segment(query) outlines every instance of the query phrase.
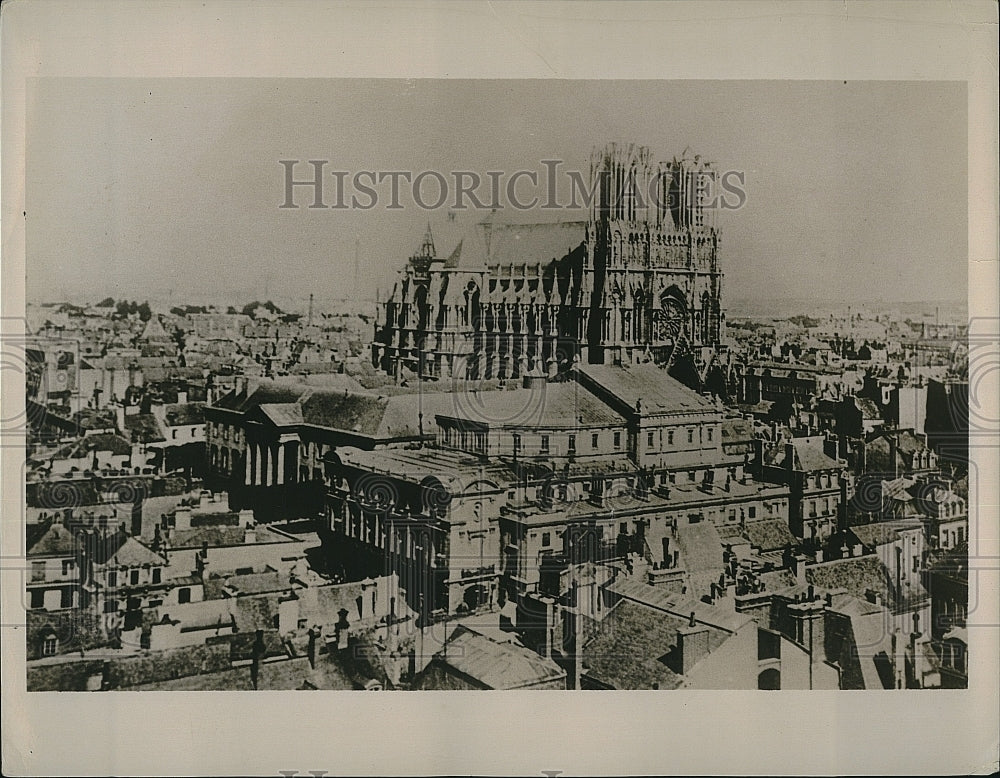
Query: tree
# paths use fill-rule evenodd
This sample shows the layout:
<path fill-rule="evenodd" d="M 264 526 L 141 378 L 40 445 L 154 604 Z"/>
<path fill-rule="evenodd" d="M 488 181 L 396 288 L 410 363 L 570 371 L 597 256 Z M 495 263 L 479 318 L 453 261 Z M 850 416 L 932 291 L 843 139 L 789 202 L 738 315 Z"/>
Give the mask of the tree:
<path fill-rule="evenodd" d="M 112 297 L 108 297 L 98 303 L 96 307 L 105 308 L 110 308 L 115 306 L 115 301 Z"/>
<path fill-rule="evenodd" d="M 146 322 L 151 318 L 152 314 L 148 301 L 144 301 L 141 305 L 137 306 L 137 311 L 140 317 L 141 321 Z"/>

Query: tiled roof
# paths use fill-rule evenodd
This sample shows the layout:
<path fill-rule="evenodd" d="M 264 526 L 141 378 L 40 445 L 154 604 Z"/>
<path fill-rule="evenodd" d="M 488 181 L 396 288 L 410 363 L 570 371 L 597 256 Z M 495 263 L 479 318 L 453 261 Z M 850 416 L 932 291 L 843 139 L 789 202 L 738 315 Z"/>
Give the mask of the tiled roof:
<path fill-rule="evenodd" d="M 181 426 L 201 424 L 205 422 L 204 413 L 205 402 L 190 402 L 181 404 L 166 404 L 164 407 L 164 416 L 166 423 L 170 426 Z"/>
<path fill-rule="evenodd" d="M 509 390 L 500 390 L 450 395 L 452 407 L 442 411 L 440 415 L 470 420 L 492 426 L 519 427 L 566 428 L 596 426 L 624 425 L 624 418 L 583 387 L 575 383 L 547 383 L 538 389 L 528 388 Z"/>
<path fill-rule="evenodd" d="M 764 463 L 769 466 L 786 467 L 786 444 L 791 443 L 794 454 L 793 465 L 794 469 L 806 472 L 841 469 L 842 465 L 837 461 L 824 453 L 821 442 L 798 440 L 789 441 L 779 440 L 776 444 L 764 451 Z"/>
<path fill-rule="evenodd" d="M 162 565 L 166 563 L 164 559 L 133 537 L 128 537 L 109 560 L 105 563 L 110 566 L 129 567 L 137 567 L 145 565 Z"/>
<path fill-rule="evenodd" d="M 620 602 L 600 623 L 595 635 L 584 647 L 583 660 L 586 675 L 604 685 L 621 690 L 648 689 L 677 689 L 684 681 L 676 661 L 667 663 L 675 652 L 678 630 L 686 623 L 684 619 L 668 615 L 628 600 Z"/>
<path fill-rule="evenodd" d="M 448 640 L 446 650 L 438 653 L 436 660 L 455 669 L 490 689 L 514 689 L 541 683 L 554 681 L 564 677 L 566 673 L 552 659 L 547 659 L 528 649 L 511 643 L 500 643 L 461 625 Z"/>
<path fill-rule="evenodd" d="M 188 530 L 172 530 L 169 539 L 169 549 L 199 548 L 206 542 L 210 548 L 224 546 L 239 546 L 245 544 L 246 529 L 240 527 L 215 525 L 215 526 L 192 527 Z M 266 527 L 259 526 L 254 529 L 255 537 L 255 543 L 290 543 L 294 541 L 283 535 L 269 531 Z"/>
<path fill-rule="evenodd" d="M 58 556 L 74 556 L 79 548 L 79 543 L 71 531 L 61 524 L 56 523 L 51 525 L 45 533 L 35 542 L 27 547 L 27 557 Z"/>
<path fill-rule="evenodd" d="M 125 432 L 133 442 L 160 442 L 165 440 L 155 416 L 151 413 L 140 413 L 132 415 L 125 415 L 124 420 Z"/>
<path fill-rule="evenodd" d="M 304 417 L 302 411 L 302 407 L 297 403 L 266 403 L 259 406 L 260 412 L 264 414 L 267 418 L 277 426 L 293 426 L 304 423 Z"/>
<path fill-rule="evenodd" d="M 701 411 L 716 410 L 712 402 L 673 378 L 663 369 L 649 363 L 631 366 L 583 365 L 578 366 L 579 374 L 584 383 L 594 384 L 629 408 L 634 409 L 637 402 L 641 402 L 641 411 L 645 414 L 672 413 L 687 413 Z"/>
<path fill-rule="evenodd" d="M 892 525 L 885 523 L 871 523 L 873 524 L 857 525 L 850 527 L 850 531 L 857 537 L 860 542 L 867 546 L 872 548 L 899 540 L 899 536 L 896 530 Z"/>
<path fill-rule="evenodd" d="M 336 393 L 315 391 L 302 404 L 302 411 L 305 422 L 313 425 L 367 435 L 374 435 L 383 417 L 387 399 L 374 395 L 362 394 Z"/>
<path fill-rule="evenodd" d="M 763 551 L 782 549 L 789 544 L 794 544 L 796 540 L 785 521 L 781 519 L 766 519 L 745 523 L 744 531 L 750 541 L 751 545 Z"/>

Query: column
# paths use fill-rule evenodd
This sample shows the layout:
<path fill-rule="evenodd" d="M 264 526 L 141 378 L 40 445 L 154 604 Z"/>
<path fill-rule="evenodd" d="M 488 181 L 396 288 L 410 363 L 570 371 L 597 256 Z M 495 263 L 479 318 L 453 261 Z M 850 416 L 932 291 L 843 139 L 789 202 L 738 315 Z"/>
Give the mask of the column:
<path fill-rule="evenodd" d="M 244 450 L 245 464 L 245 485 L 251 485 L 253 475 L 251 457 L 251 448 L 248 443 Z"/>

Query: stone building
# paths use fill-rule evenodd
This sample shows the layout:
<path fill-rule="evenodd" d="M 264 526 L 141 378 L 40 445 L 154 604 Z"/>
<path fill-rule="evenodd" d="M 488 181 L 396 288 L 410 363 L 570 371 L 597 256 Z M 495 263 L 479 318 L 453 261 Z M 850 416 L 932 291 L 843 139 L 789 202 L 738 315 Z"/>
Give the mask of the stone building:
<path fill-rule="evenodd" d="M 720 235 L 705 199 L 715 175 L 710 164 L 687 154 L 667 162 L 656 162 L 648 148 L 612 144 L 591 154 L 591 180 L 595 184 L 587 221 L 518 224 L 500 223 L 495 213 L 473 227 L 454 246 L 437 245 L 429 227 L 420 249 L 408 260 L 377 321 L 371 354 L 374 365 L 399 378 L 407 371 L 430 376 L 469 378 L 516 378 L 533 371 L 555 376 L 578 361 L 588 364 L 616 364 L 646 361 L 665 363 L 689 349 L 705 365 L 719 345 L 723 319 L 721 302 Z"/>

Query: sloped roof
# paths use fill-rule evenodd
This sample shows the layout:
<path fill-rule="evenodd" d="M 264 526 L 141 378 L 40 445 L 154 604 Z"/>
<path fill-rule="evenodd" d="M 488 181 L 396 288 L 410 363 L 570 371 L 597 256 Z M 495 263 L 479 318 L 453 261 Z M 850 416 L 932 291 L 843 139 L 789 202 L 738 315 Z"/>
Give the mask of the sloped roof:
<path fill-rule="evenodd" d="M 754 427 L 752 421 L 740 418 L 727 418 L 722 420 L 721 430 L 723 444 L 732 444 L 750 441 L 754 440 Z"/>
<path fill-rule="evenodd" d="M 277 426 L 292 426 L 304 423 L 304 417 L 302 411 L 302 407 L 297 403 L 291 403 L 264 403 L 259 406 L 259 410 L 272 422 Z"/>
<path fill-rule="evenodd" d="M 133 442 L 160 442 L 166 440 L 161 432 L 159 424 L 152 413 L 140 413 L 124 416 L 124 431 Z"/>
<path fill-rule="evenodd" d="M 779 550 L 790 544 L 794 544 L 796 540 L 785 521 L 781 519 L 765 519 L 759 521 L 747 522 L 744 527 L 744 531 L 752 546 L 756 547 L 763 551 Z"/>
<path fill-rule="evenodd" d="M 145 328 L 140 336 L 140 340 L 150 341 L 171 342 L 171 339 L 163 327 L 157 315 L 153 315 L 147 322 Z"/>
<path fill-rule="evenodd" d="M 452 407 L 444 410 L 440 415 L 470 420 L 492 426 L 521 427 L 568 428 L 595 426 L 624 425 L 624 418 L 584 387 L 573 382 L 546 383 L 543 387 L 453 394 L 449 396 Z"/>
<path fill-rule="evenodd" d="M 586 222 L 569 222 L 522 224 L 480 223 L 471 227 L 445 261 L 445 268 L 480 269 L 485 265 L 539 265 L 563 258 L 581 245 L 586 238 Z"/>
<path fill-rule="evenodd" d="M 676 689 L 685 681 L 680 672 L 680 658 L 677 651 L 677 634 L 688 622 L 689 612 L 695 612 L 696 621 L 708 625 L 709 654 L 727 641 L 734 630 L 751 621 L 749 617 L 737 613 L 726 614 L 719 608 L 665 592 L 662 587 L 654 587 L 632 580 L 615 582 L 614 589 L 618 594 L 633 590 L 639 591 L 638 599 L 624 598 L 596 627 L 594 635 L 584 646 L 583 659 L 587 676 L 616 689 L 651 689 L 655 683 L 659 689 Z M 720 628 L 714 622 L 729 620 L 733 629 Z M 665 604 L 663 608 L 642 602 L 655 599 Z"/>
<path fill-rule="evenodd" d="M 50 526 L 45 533 L 27 548 L 27 557 L 56 556 L 74 556 L 79 548 L 79 543 L 71 531 L 61 524 L 55 523 Z"/>
<path fill-rule="evenodd" d="M 836 460 L 825 454 L 821 442 L 794 439 L 790 441 L 780 440 L 774 445 L 764 451 L 764 464 L 781 468 L 786 466 L 786 443 L 791 443 L 793 450 L 793 468 L 800 471 L 807 472 L 841 469 L 842 465 Z"/>
<path fill-rule="evenodd" d="M 161 566 L 166 564 L 166 560 L 139 541 L 133 537 L 117 533 L 110 537 L 107 544 L 97 543 L 94 563 L 110 567 L 140 567 L 146 565 Z"/>
<path fill-rule="evenodd" d="M 165 421 L 168 426 L 181 426 L 201 424 L 205 422 L 204 413 L 205 402 L 190 402 L 188 403 L 173 403 L 164 405 L 164 417 Z"/>
<path fill-rule="evenodd" d="M 641 411 L 645 414 L 672 413 L 715 410 L 715 404 L 670 376 L 664 369 L 652 364 L 640 364 L 631 366 L 581 365 L 576 369 L 585 382 L 592 382 L 632 410 L 641 400 Z"/>
<path fill-rule="evenodd" d="M 527 648 L 510 643 L 499 643 L 465 626 L 458 626 L 447 643 L 447 649 L 438 653 L 435 658 L 437 662 L 452 667 L 490 689 L 515 689 L 565 678 L 566 672 L 553 661 L 545 658 Z"/>

